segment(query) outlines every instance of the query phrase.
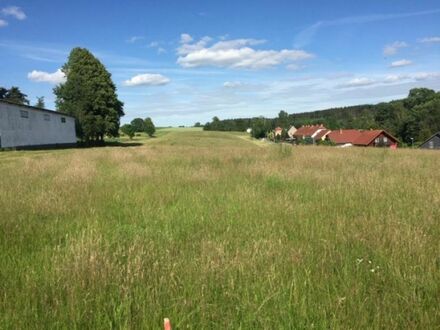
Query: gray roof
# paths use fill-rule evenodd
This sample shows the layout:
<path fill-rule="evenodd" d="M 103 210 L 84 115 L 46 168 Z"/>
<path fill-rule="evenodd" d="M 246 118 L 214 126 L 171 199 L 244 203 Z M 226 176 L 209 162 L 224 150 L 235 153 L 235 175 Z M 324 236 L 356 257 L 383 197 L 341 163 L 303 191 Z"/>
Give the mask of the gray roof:
<path fill-rule="evenodd" d="M 37 107 L 24 104 L 18 104 L 4 100 L 0 100 L 0 103 L 8 104 L 9 105 L 13 105 L 21 107 L 29 108 L 30 109 L 48 113 L 69 117 L 76 118 L 72 115 L 67 114 L 60 112 L 59 112 L 52 110 L 40 108 Z"/>

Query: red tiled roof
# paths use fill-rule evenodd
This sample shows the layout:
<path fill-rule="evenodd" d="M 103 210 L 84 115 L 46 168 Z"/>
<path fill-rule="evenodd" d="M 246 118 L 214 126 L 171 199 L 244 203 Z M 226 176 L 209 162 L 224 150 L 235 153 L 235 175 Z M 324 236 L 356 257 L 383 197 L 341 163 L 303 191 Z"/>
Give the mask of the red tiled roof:
<path fill-rule="evenodd" d="M 319 140 L 323 138 L 325 136 L 331 132 L 331 131 L 327 129 L 323 129 L 317 133 L 314 137 L 315 140 Z"/>
<path fill-rule="evenodd" d="M 327 129 L 322 125 L 311 125 L 309 126 L 302 126 L 299 128 L 297 130 L 293 135 L 293 136 L 300 137 L 309 137 L 316 133 L 317 130 L 322 129 Z"/>
<path fill-rule="evenodd" d="M 342 130 L 336 130 L 331 132 L 328 136 L 328 137 L 333 143 L 340 144 L 353 143 L 360 136 L 361 132 L 358 130 L 351 129 L 345 130 L 340 129 Z"/>
<path fill-rule="evenodd" d="M 341 144 L 350 143 L 354 145 L 358 145 L 365 146 L 369 145 L 378 136 L 383 133 L 389 138 L 396 142 L 398 140 L 384 130 L 358 130 L 350 129 L 348 130 L 336 130 L 331 132 L 328 137 L 331 141 L 337 144 Z"/>

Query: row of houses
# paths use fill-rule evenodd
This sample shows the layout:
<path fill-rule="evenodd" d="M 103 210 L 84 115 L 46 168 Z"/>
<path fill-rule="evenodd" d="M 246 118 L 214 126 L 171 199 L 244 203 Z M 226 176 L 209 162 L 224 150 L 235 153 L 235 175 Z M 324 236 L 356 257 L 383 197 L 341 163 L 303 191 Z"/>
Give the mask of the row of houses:
<path fill-rule="evenodd" d="M 304 142 L 312 144 L 317 144 L 323 141 L 328 141 L 336 145 L 344 147 L 353 146 L 376 147 L 380 147 L 397 148 L 399 142 L 397 138 L 396 138 L 385 130 L 365 130 L 349 129 L 329 130 L 323 125 L 305 125 L 297 129 L 293 126 L 287 131 L 288 139 L 293 142 Z M 440 131 L 431 137 L 420 146 L 421 148 L 432 149 L 440 149 Z M 279 127 L 274 130 L 275 136 L 281 136 L 283 129 Z"/>

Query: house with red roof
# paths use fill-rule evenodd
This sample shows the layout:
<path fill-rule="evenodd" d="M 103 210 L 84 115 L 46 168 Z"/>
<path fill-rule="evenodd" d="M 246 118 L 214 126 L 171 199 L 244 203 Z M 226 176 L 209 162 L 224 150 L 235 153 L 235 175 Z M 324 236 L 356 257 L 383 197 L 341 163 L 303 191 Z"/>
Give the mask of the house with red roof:
<path fill-rule="evenodd" d="M 330 132 L 326 137 L 330 141 L 338 145 L 349 145 L 371 147 L 385 147 L 396 148 L 398 144 L 398 140 L 393 136 L 389 133 L 384 130 L 361 130 L 349 129 L 345 130 L 341 129 Z"/>
<path fill-rule="evenodd" d="M 297 140 L 308 140 L 314 143 L 315 143 L 319 141 L 323 141 L 327 138 L 326 137 L 331 131 L 326 128 L 321 124 L 322 125 L 304 125 L 297 129 L 291 136 Z"/>
<path fill-rule="evenodd" d="M 277 136 L 281 136 L 283 131 L 283 128 L 279 127 L 277 127 L 274 129 L 274 133 L 275 137 Z"/>

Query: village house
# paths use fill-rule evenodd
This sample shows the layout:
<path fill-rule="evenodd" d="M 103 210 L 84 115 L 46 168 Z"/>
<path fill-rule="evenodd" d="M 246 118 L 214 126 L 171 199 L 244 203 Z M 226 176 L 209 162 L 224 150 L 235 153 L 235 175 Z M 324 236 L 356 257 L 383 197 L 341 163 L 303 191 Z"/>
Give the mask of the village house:
<path fill-rule="evenodd" d="M 18 105 L 0 99 L 0 148 L 15 148 L 38 147 L 75 145 L 77 141 L 75 129 L 75 118 L 65 114 L 54 111 L 39 108 L 25 105 Z"/>
<path fill-rule="evenodd" d="M 288 137 L 292 139 L 293 138 L 296 131 L 297 131 L 296 127 L 292 125 L 287 132 Z"/>
<path fill-rule="evenodd" d="M 339 129 L 341 130 L 336 130 L 329 133 L 326 138 L 330 141 L 337 145 L 349 145 L 371 147 L 385 147 L 396 148 L 398 143 L 397 139 L 387 132 L 383 130 L 367 130 L 345 129 Z"/>
<path fill-rule="evenodd" d="M 297 129 L 292 135 L 294 139 L 299 140 L 308 140 L 312 142 L 313 143 L 315 143 L 319 141 L 323 141 L 327 138 L 326 137 L 331 131 L 326 128 L 321 124 L 322 125 L 304 125 Z"/>
<path fill-rule="evenodd" d="M 425 149 L 439 149 L 440 151 L 440 130 L 420 145 L 420 148 Z"/>
<path fill-rule="evenodd" d="M 281 137 L 283 130 L 281 127 L 276 127 L 274 130 L 274 135 L 275 137 L 279 136 Z"/>

